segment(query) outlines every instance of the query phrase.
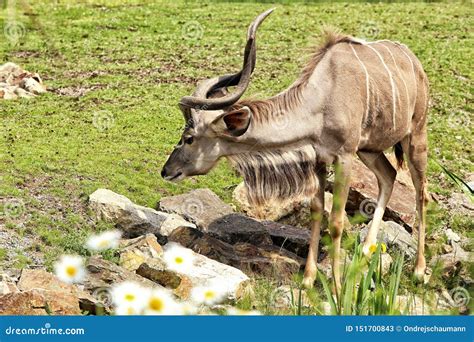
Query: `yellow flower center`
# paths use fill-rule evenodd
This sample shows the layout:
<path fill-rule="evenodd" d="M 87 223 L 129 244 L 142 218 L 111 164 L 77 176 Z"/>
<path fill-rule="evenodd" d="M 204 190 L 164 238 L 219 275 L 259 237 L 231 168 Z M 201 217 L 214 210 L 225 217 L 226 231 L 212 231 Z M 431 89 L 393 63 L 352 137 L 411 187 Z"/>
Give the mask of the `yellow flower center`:
<path fill-rule="evenodd" d="M 155 311 L 162 311 L 164 306 L 163 300 L 159 298 L 152 298 L 151 300 L 150 298 L 149 305 L 150 309 L 154 310 Z"/>
<path fill-rule="evenodd" d="M 131 294 L 126 294 L 125 296 L 125 300 L 127 301 L 131 301 L 130 302 L 135 300 L 135 295 Z"/>
<path fill-rule="evenodd" d="M 377 246 L 374 244 L 373 244 L 369 247 L 369 251 L 372 253 L 373 253 L 377 250 Z"/>
<path fill-rule="evenodd" d="M 206 300 L 210 300 L 214 298 L 215 296 L 215 292 L 211 290 L 209 290 L 205 292 L 204 295 L 204 296 Z"/>
<path fill-rule="evenodd" d="M 77 273 L 77 268 L 73 266 L 70 266 L 66 267 L 66 274 L 70 277 L 74 277 Z"/>
<path fill-rule="evenodd" d="M 382 253 L 386 253 L 387 249 L 387 247 L 385 243 L 382 243 L 381 245 L 381 249 Z"/>
<path fill-rule="evenodd" d="M 101 242 L 100 240 L 99 246 L 100 248 L 104 248 L 108 247 L 108 241 L 106 240 L 102 240 Z"/>
<path fill-rule="evenodd" d="M 178 256 L 178 257 L 175 258 L 176 265 L 177 264 L 181 264 L 185 261 L 184 260 L 183 258 Z"/>

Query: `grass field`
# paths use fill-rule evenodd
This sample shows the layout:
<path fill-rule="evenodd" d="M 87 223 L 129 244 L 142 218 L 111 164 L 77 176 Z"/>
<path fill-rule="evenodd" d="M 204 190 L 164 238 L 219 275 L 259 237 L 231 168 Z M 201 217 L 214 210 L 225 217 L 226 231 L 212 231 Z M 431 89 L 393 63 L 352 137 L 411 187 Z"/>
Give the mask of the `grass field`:
<path fill-rule="evenodd" d="M 0 8 L 0 27 L 12 20 L 21 25 L 18 37 L 0 36 L 0 63 L 12 61 L 28 70 L 39 72 L 52 92 L 31 100 L 0 102 L 0 197 L 21 200 L 25 209 L 15 218 L 0 217 L 0 224 L 22 242 L 13 250 L 0 249 L 0 265 L 24 266 L 38 261 L 25 255 L 25 250 L 41 256 L 39 260 L 49 265 L 62 251 L 83 253 L 82 240 L 92 230 L 99 229 L 84 210 L 87 196 L 101 186 L 123 194 L 139 204 L 154 207 L 162 196 L 182 193 L 194 188 L 209 187 L 226 201 L 231 201 L 231 187 L 241 181 L 224 162 L 207 176 L 173 184 L 163 181 L 159 175 L 161 167 L 180 135 L 184 122 L 177 106 L 180 97 L 191 93 L 197 80 L 234 71 L 240 68 L 247 25 L 258 13 L 269 8 L 270 4 L 240 3 L 159 2 L 91 1 L 72 2 L 62 1 L 33 2 L 31 7 L 18 0 L 17 9 Z M 330 26 L 349 34 L 371 40 L 390 39 L 406 43 L 423 63 L 431 83 L 431 109 L 429 113 L 430 160 L 429 165 L 430 191 L 446 197 L 457 189 L 440 169 L 437 161 L 464 179 L 473 172 L 472 108 L 473 78 L 473 6 L 456 3 L 346 4 L 292 4 L 276 5 L 276 10 L 260 29 L 257 67 L 247 94 L 258 97 L 273 95 L 288 86 L 297 76 L 323 27 Z M 466 233 L 473 225 L 469 219 L 440 208 L 430 217 L 432 231 L 443 225 Z"/>

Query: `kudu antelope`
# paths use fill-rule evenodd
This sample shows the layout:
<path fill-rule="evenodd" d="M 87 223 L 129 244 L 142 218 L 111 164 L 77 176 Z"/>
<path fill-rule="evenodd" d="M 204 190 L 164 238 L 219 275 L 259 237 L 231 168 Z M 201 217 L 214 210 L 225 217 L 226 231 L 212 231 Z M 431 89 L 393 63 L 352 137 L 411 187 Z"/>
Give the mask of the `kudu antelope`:
<path fill-rule="evenodd" d="M 336 287 L 340 287 L 340 270 L 339 261 L 344 209 L 348 195 L 352 159 L 356 153 L 364 164 L 373 171 L 378 181 L 379 192 L 376 208 L 368 234 L 363 246 L 364 253 L 370 255 L 370 246 L 376 242 L 377 233 L 388 201 L 390 197 L 397 172 L 385 156 L 384 151 L 394 146 L 399 165 L 405 154 L 416 190 L 419 225 L 418 232 L 418 250 L 414 274 L 421 279 L 425 271 L 424 245 L 425 225 L 425 209 L 428 196 L 426 190 L 427 142 L 426 116 L 428 105 L 428 81 L 420 62 L 405 45 L 387 40 L 371 42 L 328 32 L 324 44 L 318 48 L 299 77 L 288 89 L 266 100 L 239 100 L 248 86 L 256 61 L 256 31 L 260 24 L 273 10 L 268 10 L 258 16 L 249 27 L 242 71 L 238 73 L 217 77 L 200 82 L 192 96 L 184 96 L 179 104 L 187 123 L 179 143 L 171 154 L 161 173 L 166 180 L 177 181 L 189 176 L 207 174 L 221 157 L 227 157 L 244 178 L 250 201 L 259 204 L 273 197 L 312 196 L 311 207 L 312 230 L 303 283 L 307 287 L 312 287 L 317 271 L 316 266 L 324 201 L 326 165 L 335 164 L 334 201 L 330 215 L 329 231 L 333 242 L 332 255 L 333 271 Z M 272 124 L 283 117 L 286 121 L 286 127 Z M 229 86 L 236 86 L 235 90 L 227 91 Z"/>

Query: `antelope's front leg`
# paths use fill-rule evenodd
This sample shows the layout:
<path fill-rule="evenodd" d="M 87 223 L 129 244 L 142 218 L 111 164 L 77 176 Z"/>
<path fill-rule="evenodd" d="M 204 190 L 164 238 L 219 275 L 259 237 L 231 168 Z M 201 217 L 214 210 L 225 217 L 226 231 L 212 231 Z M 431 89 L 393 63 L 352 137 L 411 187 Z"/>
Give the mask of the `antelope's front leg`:
<path fill-rule="evenodd" d="M 303 281 L 303 286 L 307 288 L 312 288 L 317 274 L 317 263 L 319 246 L 320 234 L 324 210 L 324 195 L 326 175 L 326 165 L 318 165 L 317 176 L 318 174 L 319 186 L 317 192 L 311 202 L 311 235 L 308 255 L 307 257 Z"/>
<path fill-rule="evenodd" d="M 341 288 L 340 263 L 340 248 L 344 222 L 344 212 L 349 190 L 352 159 L 352 155 L 345 155 L 340 157 L 339 156 L 335 164 L 335 174 L 333 190 L 333 204 L 329 222 L 329 229 L 333 244 L 331 249 L 333 277 L 336 289 L 339 292 Z"/>

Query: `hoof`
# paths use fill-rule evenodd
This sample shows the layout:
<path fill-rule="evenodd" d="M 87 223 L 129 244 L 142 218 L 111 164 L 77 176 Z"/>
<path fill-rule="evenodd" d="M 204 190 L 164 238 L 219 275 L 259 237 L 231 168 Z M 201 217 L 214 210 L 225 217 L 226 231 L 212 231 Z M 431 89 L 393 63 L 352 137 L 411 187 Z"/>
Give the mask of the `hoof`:
<path fill-rule="evenodd" d="M 304 277 L 302 283 L 303 287 L 307 289 L 309 289 L 313 288 L 314 282 L 315 279 L 312 277 Z"/>
<path fill-rule="evenodd" d="M 422 267 L 415 267 L 414 274 L 414 278 L 417 282 L 422 283 L 426 283 L 429 278 L 429 275 L 426 275 L 426 267 L 424 266 Z"/>

